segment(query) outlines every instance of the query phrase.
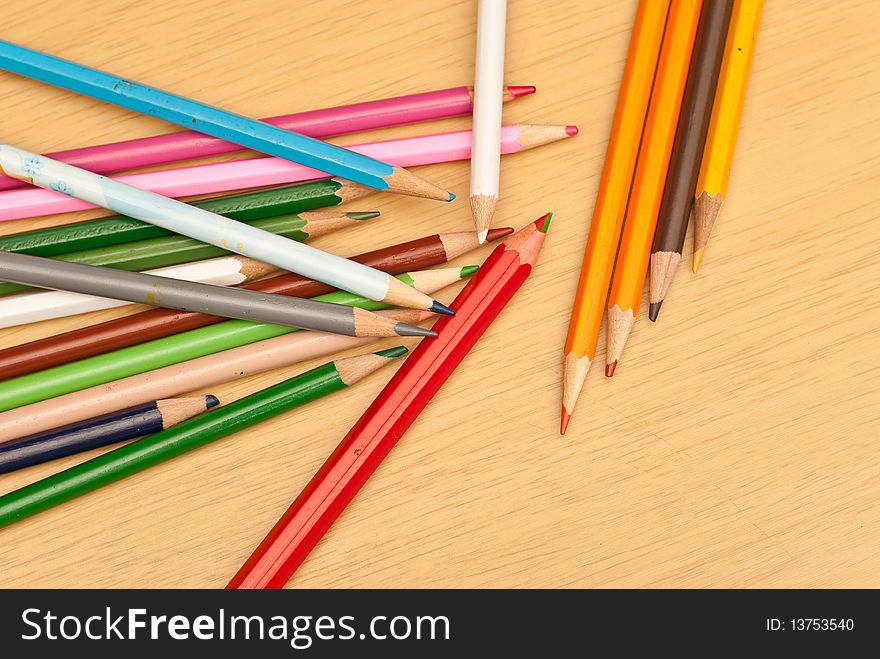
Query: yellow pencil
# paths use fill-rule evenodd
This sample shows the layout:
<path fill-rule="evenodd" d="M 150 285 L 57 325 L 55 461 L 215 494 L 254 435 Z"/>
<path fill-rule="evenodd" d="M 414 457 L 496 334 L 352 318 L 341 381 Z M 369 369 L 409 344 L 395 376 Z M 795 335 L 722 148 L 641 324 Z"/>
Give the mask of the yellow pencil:
<path fill-rule="evenodd" d="M 763 4 L 763 0 L 735 0 L 726 43 L 695 195 L 695 219 L 693 273 L 698 271 L 708 239 L 726 194 L 739 125 L 741 118 Z"/>

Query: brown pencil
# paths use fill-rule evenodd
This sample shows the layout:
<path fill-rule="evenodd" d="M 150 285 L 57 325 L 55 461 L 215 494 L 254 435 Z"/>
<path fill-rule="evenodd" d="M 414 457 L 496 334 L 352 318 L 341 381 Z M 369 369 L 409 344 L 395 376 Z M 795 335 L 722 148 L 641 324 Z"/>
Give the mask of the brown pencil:
<path fill-rule="evenodd" d="M 154 309 L 0 350 L 0 380 L 4 380 L 155 339 L 221 322 L 222 318 L 197 313 L 162 309 Z M 475 232 L 451 232 L 428 236 L 352 257 L 356 261 L 395 275 L 447 262 L 479 246 Z M 333 288 L 325 284 L 294 274 L 286 274 L 241 286 L 248 289 L 268 293 L 311 297 L 330 292 Z M 498 228 L 490 230 L 488 238 L 492 241 L 512 233 L 512 228 Z"/>
<path fill-rule="evenodd" d="M 649 306 L 649 319 L 656 321 L 661 306 L 680 263 L 704 147 L 733 4 L 733 0 L 716 0 L 704 3 L 699 23 L 666 181 L 653 243 L 650 265 Z"/>

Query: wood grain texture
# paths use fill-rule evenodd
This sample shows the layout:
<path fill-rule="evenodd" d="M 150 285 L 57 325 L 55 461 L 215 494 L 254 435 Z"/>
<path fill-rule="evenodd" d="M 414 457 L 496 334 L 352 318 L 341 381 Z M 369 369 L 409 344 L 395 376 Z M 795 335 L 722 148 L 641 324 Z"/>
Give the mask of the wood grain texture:
<path fill-rule="evenodd" d="M 563 0 L 554 3 L 510 1 L 506 81 L 538 86 L 538 94 L 505 106 L 505 122 L 577 123 L 579 137 L 504 159 L 496 225 L 521 226 L 550 209 L 556 215 L 537 270 L 304 565 L 291 585 L 299 587 L 880 586 L 880 458 L 877 447 L 880 399 L 880 287 L 866 284 L 880 279 L 877 191 L 880 180 L 880 17 L 865 0 L 809 0 L 766 4 L 728 194 L 699 277 L 681 264 L 674 299 L 657 327 L 640 318 L 628 344 L 626 362 L 611 382 L 591 371 L 577 421 L 563 440 L 558 437 L 559 359 L 635 10 L 635 1 Z M 472 2 L 402 3 L 389 0 L 237 3 L 152 1 L 100 3 L 48 1 L 4 4 L 4 37 L 256 117 L 472 82 L 475 8 Z M 0 586 L 222 587 L 383 385 L 385 372 L 354 388 L 18 524 L 0 532 Z M 32 150 L 48 151 L 170 131 L 162 122 L 0 73 L 4 140 Z M 381 194 L 372 198 L 384 216 L 370 227 L 316 240 L 320 247 L 351 254 L 436 232 L 468 229 L 468 168 L 460 162 L 415 170 L 460 195 L 451 205 Z M 228 401 L 317 365 L 309 363 L 218 387 L 211 392 Z M 0 332 L 0 346 L 10 345 L 86 323 L 82 317 Z M 0 478 L 3 493 L 76 461 L 72 458 Z M 467 127 L 466 118 L 379 132 L 389 137 Z M 3 233 L 47 224 L 42 220 L 4 223 Z"/>

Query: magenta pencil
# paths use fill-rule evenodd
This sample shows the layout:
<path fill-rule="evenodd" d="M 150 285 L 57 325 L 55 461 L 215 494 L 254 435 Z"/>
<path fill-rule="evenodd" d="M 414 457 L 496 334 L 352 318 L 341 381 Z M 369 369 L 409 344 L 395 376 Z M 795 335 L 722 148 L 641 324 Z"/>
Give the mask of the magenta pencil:
<path fill-rule="evenodd" d="M 466 86 L 303 112 L 263 119 L 267 123 L 312 137 L 321 138 L 470 114 L 472 110 L 472 90 Z M 187 131 L 45 154 L 50 158 L 102 174 L 177 161 L 235 152 L 243 150 L 239 145 L 192 131 Z M 506 86 L 504 100 L 511 100 L 535 92 L 533 86 Z M 24 187 L 23 181 L 0 175 L 0 190 Z"/>
<path fill-rule="evenodd" d="M 118 176 L 115 180 L 146 190 L 174 198 L 327 178 L 328 174 L 282 159 L 269 157 Z M 400 167 L 407 167 L 470 159 L 471 147 L 471 131 L 459 131 L 348 146 L 351 150 Z M 54 191 L 36 188 L 0 192 L 0 220 L 11 220 L 95 208 L 91 204 Z M 510 154 L 575 135 L 578 129 L 574 126 L 513 124 L 502 128 L 501 154 Z"/>

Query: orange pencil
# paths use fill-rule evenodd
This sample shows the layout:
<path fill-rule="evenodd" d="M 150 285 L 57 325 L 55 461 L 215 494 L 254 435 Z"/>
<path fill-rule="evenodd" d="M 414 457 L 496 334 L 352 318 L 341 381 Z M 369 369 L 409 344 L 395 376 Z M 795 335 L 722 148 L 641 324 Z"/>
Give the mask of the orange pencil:
<path fill-rule="evenodd" d="M 631 34 L 629 48 L 590 228 L 573 306 L 563 358 L 564 373 L 560 433 L 565 433 L 594 356 L 625 212 L 633 177 L 669 8 L 669 0 L 640 0 Z"/>
<path fill-rule="evenodd" d="M 703 0 L 672 0 L 644 132 L 608 302 L 606 360 L 605 376 L 612 377 L 634 323 L 642 295 L 661 201 L 696 34 L 696 30 Z"/>

